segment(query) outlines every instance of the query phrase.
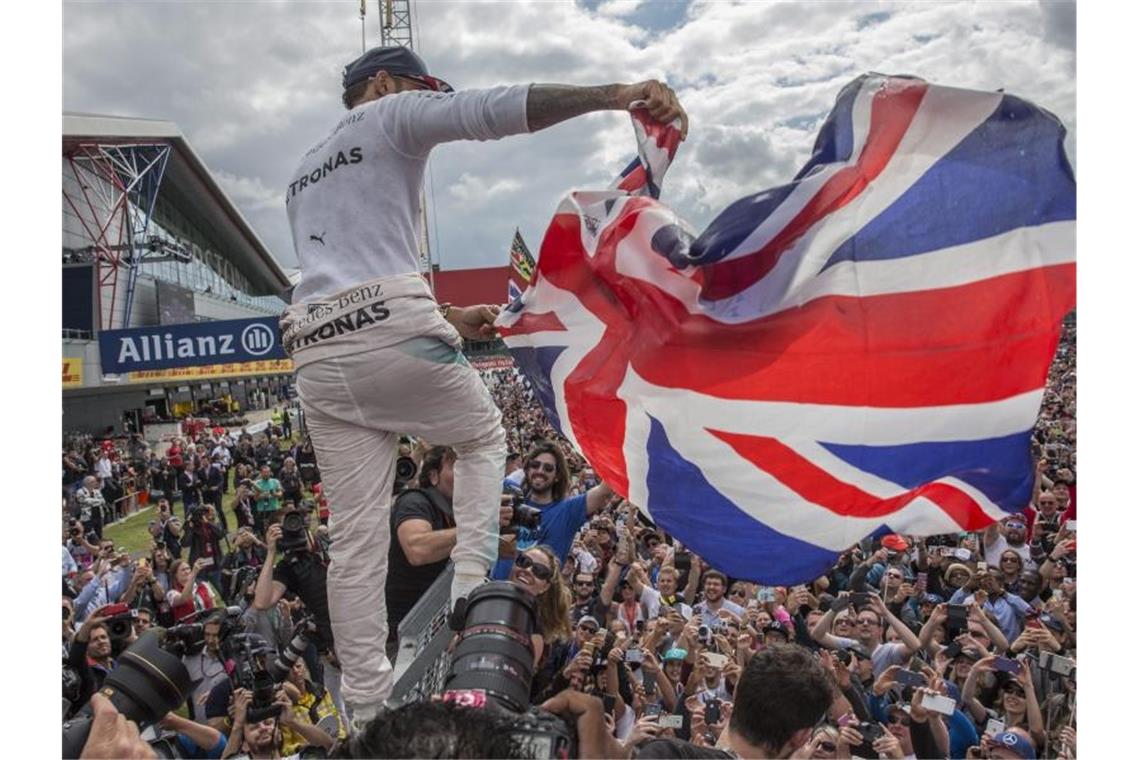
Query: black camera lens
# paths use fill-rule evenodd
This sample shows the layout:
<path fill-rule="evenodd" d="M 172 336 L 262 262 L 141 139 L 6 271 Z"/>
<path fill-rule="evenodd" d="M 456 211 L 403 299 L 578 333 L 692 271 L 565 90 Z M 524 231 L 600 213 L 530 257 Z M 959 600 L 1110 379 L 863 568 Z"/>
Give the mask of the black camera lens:
<path fill-rule="evenodd" d="M 535 630 L 536 602 L 532 595 L 508 582 L 490 582 L 475 589 L 467 599 L 465 620 L 444 685 L 445 692 L 480 690 L 499 705 L 513 712 L 524 712 L 529 704 L 534 660 L 530 637 Z"/>
<path fill-rule="evenodd" d="M 162 633 L 155 628 L 146 632 L 120 656 L 114 669 L 107 675 L 100 693 L 107 697 L 121 714 L 144 729 L 178 707 L 192 690 L 191 678 L 179 655 L 164 650 Z M 63 725 L 63 757 L 79 757 L 90 731 L 91 718 L 89 705 L 82 714 Z"/>
<path fill-rule="evenodd" d="M 299 532 L 305 530 L 305 521 L 303 516 L 297 512 L 289 512 L 283 516 L 281 524 L 282 532 Z"/>
<path fill-rule="evenodd" d="M 400 482 L 409 482 L 416 476 L 417 466 L 414 459 L 405 456 L 397 457 L 396 464 L 396 480 Z"/>

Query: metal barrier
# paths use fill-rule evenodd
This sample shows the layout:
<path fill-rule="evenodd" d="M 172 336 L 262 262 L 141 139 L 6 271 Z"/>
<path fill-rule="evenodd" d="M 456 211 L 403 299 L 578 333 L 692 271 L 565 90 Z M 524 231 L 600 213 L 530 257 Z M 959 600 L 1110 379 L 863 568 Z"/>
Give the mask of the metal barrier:
<path fill-rule="evenodd" d="M 393 673 L 395 682 L 389 702 L 391 706 L 427 699 L 442 692 L 446 675 L 450 665 L 449 645 L 453 635 L 448 623 L 453 567 L 450 563 L 398 625 L 399 646 Z"/>

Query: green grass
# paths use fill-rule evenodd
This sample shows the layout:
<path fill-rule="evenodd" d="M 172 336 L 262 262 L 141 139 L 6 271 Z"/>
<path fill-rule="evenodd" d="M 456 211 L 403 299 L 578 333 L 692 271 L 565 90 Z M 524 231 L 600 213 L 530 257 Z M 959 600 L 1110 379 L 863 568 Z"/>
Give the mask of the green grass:
<path fill-rule="evenodd" d="M 133 514 L 121 523 L 105 527 L 103 532 L 104 538 L 114 541 L 116 547 L 122 547 L 131 553 L 132 557 L 136 558 L 149 554 L 153 539 L 148 530 L 148 523 L 153 520 L 156 513 L 155 502 Z M 222 501 L 230 538 L 236 533 L 238 522 L 232 506 L 235 498 L 234 488 L 230 493 L 224 494 Z M 183 516 L 181 500 L 172 505 L 172 513 L 179 517 Z M 300 441 L 300 432 L 294 428 L 293 436 L 289 441 L 289 445 Z M 232 474 L 228 477 L 233 478 Z"/>
<path fill-rule="evenodd" d="M 132 558 L 136 558 L 149 554 L 152 543 L 152 537 L 148 530 L 148 523 L 155 518 L 156 508 L 153 502 L 145 508 L 133 514 L 122 522 L 104 528 L 103 534 L 105 539 L 113 540 L 116 547 L 122 547 L 131 553 Z M 232 507 L 235 495 L 232 491 L 223 495 L 223 506 L 231 536 L 236 532 L 238 522 Z M 177 501 L 172 507 L 173 514 L 182 517 L 181 501 Z"/>

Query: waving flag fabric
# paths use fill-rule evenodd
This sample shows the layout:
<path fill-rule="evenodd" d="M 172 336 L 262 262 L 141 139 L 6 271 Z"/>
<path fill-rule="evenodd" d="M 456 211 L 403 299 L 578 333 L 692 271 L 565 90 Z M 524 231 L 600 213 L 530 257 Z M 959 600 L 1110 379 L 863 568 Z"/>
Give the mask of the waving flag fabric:
<path fill-rule="evenodd" d="M 516 229 L 509 254 L 512 267 L 524 284 L 532 280 L 535 262 L 521 235 L 520 231 Z"/>
<path fill-rule="evenodd" d="M 605 480 L 716 567 L 734 576 L 772 584 L 803 582 L 824 573 L 840 552 L 866 536 L 894 532 L 924 535 L 979 528 L 1027 505 L 1034 476 L 1029 443 L 1063 316 L 1075 306 L 1075 183 L 1062 146 L 1065 130 L 1055 116 L 1015 96 L 935 86 L 916 79 L 870 74 L 846 85 L 820 131 L 810 160 L 791 183 L 743 198 L 725 208 L 699 236 L 655 197 L 679 142 L 676 125 L 655 125 L 643 110 L 632 112 L 640 153 L 609 190 L 571 192 L 562 202 L 545 235 L 532 285 L 499 318 L 500 333 L 534 385 L 552 423 L 578 447 Z"/>

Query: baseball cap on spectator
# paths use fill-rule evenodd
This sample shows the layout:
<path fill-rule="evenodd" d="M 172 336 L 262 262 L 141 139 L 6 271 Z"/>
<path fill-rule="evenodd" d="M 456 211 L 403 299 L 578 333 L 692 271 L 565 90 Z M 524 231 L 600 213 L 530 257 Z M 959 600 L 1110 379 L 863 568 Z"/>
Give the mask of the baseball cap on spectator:
<path fill-rule="evenodd" d="M 909 703 L 898 701 L 887 703 L 886 709 L 888 714 L 892 711 L 899 711 L 904 713 L 909 716 L 911 711 L 911 707 Z"/>
<path fill-rule="evenodd" d="M 1003 749 L 1011 751 L 1019 757 L 1025 760 L 1036 760 L 1036 754 L 1035 749 L 1031 742 L 1019 734 L 1014 732 L 1007 731 L 997 734 L 991 741 L 992 749 Z"/>
<path fill-rule="evenodd" d="M 974 575 L 974 573 L 972 569 L 966 565 L 961 563 L 953 563 L 946 568 L 945 575 L 948 578 L 957 572 L 964 573 L 972 580 Z"/>
<path fill-rule="evenodd" d="M 665 652 L 661 659 L 665 661 L 684 660 L 687 656 L 688 653 L 686 649 L 674 647 Z"/>
<path fill-rule="evenodd" d="M 772 632 L 776 632 L 782 634 L 787 642 L 790 638 L 789 633 L 783 624 L 773 619 L 771 622 L 764 626 L 762 631 L 763 633 Z"/>
<path fill-rule="evenodd" d="M 886 549 L 899 552 L 904 552 L 908 550 L 909 546 L 907 542 L 902 536 L 895 534 L 890 534 L 881 539 L 881 545 Z"/>
<path fill-rule="evenodd" d="M 976 662 L 980 660 L 982 656 L 981 655 L 969 650 L 963 649 L 953 658 L 956 660 L 961 658 L 966 659 L 972 662 Z"/>
<path fill-rule="evenodd" d="M 1040 614 L 1039 621 L 1045 626 L 1054 631 L 1063 633 L 1065 631 L 1065 627 L 1062 621 L 1054 616 L 1047 613 Z"/>
<path fill-rule="evenodd" d="M 584 615 L 578 622 L 578 626 L 586 625 L 592 628 L 595 632 L 599 630 L 600 626 L 596 618 L 589 615 Z"/>
<path fill-rule="evenodd" d="M 922 602 L 926 604 L 933 604 L 935 605 L 943 603 L 945 600 L 941 595 L 932 593 L 925 593 L 922 598 Z"/>

